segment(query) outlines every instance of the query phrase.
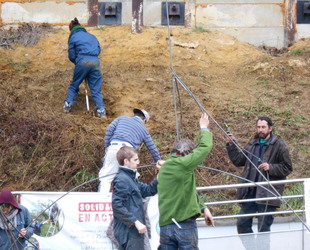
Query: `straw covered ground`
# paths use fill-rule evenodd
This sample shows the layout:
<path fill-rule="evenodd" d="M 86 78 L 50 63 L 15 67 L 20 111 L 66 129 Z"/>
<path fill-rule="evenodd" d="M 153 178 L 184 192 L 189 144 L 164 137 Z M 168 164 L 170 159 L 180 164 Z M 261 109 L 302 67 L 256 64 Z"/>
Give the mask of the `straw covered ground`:
<path fill-rule="evenodd" d="M 86 29 L 98 37 L 102 47 L 102 52 L 100 56 L 103 79 L 102 91 L 107 109 L 108 119 L 95 118 L 92 102 L 90 112 L 86 112 L 85 99 L 85 87 L 81 85 L 77 103 L 69 114 L 63 112 L 62 108 L 67 89 L 72 77 L 74 65 L 67 59 L 67 41 L 69 33 L 67 29 L 53 29 L 47 26 L 39 27 L 27 24 L 17 33 L 0 30 L 0 154 L 0 188 L 9 188 L 13 190 L 54 191 L 67 191 L 97 176 L 104 153 L 103 141 L 106 127 L 116 117 L 122 115 L 132 115 L 132 109 L 137 107 L 146 109 L 152 117 L 147 126 L 164 159 L 169 153 L 169 149 L 176 136 L 176 123 L 174 111 L 167 29 L 144 27 L 142 34 L 132 34 L 129 26 L 114 26 Z M 237 138 L 240 144 L 244 145 L 252 136 L 255 131 L 255 120 L 258 115 L 267 115 L 273 118 L 275 125 L 275 133 L 287 143 L 294 163 L 294 171 L 289 178 L 309 177 L 309 165 L 310 130 L 309 126 L 310 106 L 309 40 L 300 40 L 287 50 L 280 51 L 270 48 L 258 48 L 238 41 L 230 36 L 214 31 L 173 27 L 171 31 L 172 39 L 172 64 L 175 70 L 202 105 L 214 118 L 210 126 L 214 136 L 214 149 L 203 165 L 239 175 L 241 170 L 236 168 L 230 163 L 225 150 L 225 136 L 219 127 L 226 121 Z M 182 105 L 182 120 L 179 124 L 183 130 L 184 136 L 193 139 L 197 142 L 198 130 L 198 120 L 201 113 L 194 99 L 179 85 L 180 98 Z M 198 169 L 196 173 L 198 185 L 212 185 L 238 182 L 235 177 L 214 171 Z M 98 180 L 79 187 L 75 191 L 97 191 Z M 140 150 L 143 166 L 152 163 L 152 158 L 143 146 Z M 143 180 L 148 181 L 157 173 L 153 168 L 141 170 Z"/>

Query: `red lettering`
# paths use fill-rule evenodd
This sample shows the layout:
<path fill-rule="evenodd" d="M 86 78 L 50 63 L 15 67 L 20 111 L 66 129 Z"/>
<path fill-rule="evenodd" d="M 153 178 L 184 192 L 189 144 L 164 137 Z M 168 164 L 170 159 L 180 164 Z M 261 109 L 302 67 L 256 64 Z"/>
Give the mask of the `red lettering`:
<path fill-rule="evenodd" d="M 102 214 L 102 220 L 103 222 L 107 221 L 107 215 L 106 214 Z"/>
<path fill-rule="evenodd" d="M 79 203 L 79 211 L 82 212 L 108 212 L 112 211 L 112 207 L 111 202 L 81 202 L 83 203 Z"/>
<path fill-rule="evenodd" d="M 90 214 L 79 214 L 79 218 L 78 221 L 81 222 L 90 222 Z"/>
<path fill-rule="evenodd" d="M 96 214 L 95 217 L 95 222 L 99 222 L 100 221 L 99 218 L 99 214 Z"/>

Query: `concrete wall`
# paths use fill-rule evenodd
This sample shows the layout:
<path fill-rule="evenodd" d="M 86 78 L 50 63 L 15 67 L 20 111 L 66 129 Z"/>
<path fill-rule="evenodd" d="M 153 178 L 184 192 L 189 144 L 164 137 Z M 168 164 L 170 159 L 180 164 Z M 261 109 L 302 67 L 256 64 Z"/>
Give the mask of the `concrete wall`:
<path fill-rule="evenodd" d="M 185 3 L 185 27 L 199 27 L 211 30 L 217 30 L 234 36 L 240 40 L 257 46 L 264 45 L 281 48 L 287 46 L 295 40 L 302 37 L 310 37 L 310 29 L 307 24 L 296 25 L 296 4 L 297 0 L 178 0 Z M 91 23 L 89 21 L 94 10 L 97 11 L 98 2 L 122 2 L 122 25 L 132 25 L 132 0 L 90 0 L 78 1 L 74 0 L 70 1 L 59 0 L 55 1 L 35 0 L 0 0 L 0 26 L 3 26 L 25 22 L 41 23 L 45 22 L 55 25 L 67 25 L 73 17 L 77 17 L 82 24 L 96 24 L 96 12 Z M 166 0 L 143 0 L 143 24 L 146 26 L 161 26 L 161 10 L 162 2 L 166 2 Z M 171 0 L 167 2 L 175 2 Z"/>
<path fill-rule="evenodd" d="M 44 23 L 50 23 L 56 25 L 64 25 L 69 23 L 72 18 L 79 16 L 81 22 L 86 24 L 89 16 L 87 8 L 87 1 L 66 1 L 62 0 L 52 1 L 27 1 L 23 0 L 17 1 L 7 0 L 0 0 L 0 25 L 5 25 L 16 24 L 25 22 Z"/>
<path fill-rule="evenodd" d="M 143 21 L 144 25 L 149 26 L 160 26 L 161 24 L 161 5 L 162 1 L 150 0 L 144 0 L 144 8 Z"/>
<path fill-rule="evenodd" d="M 192 18 L 192 23 L 195 22 L 195 26 L 210 29 L 216 29 L 228 34 L 235 36 L 239 40 L 253 44 L 257 46 L 262 45 L 266 45 L 276 47 L 286 47 L 288 43 L 285 33 L 284 16 L 283 8 L 284 0 L 256 0 L 255 2 L 248 0 L 241 0 L 227 1 L 221 0 L 215 1 L 208 0 L 204 1 L 197 1 L 194 18 Z"/>
<path fill-rule="evenodd" d="M 296 34 L 296 40 L 298 40 L 302 38 L 310 38 L 310 24 L 297 24 L 297 28 L 298 32 Z"/>

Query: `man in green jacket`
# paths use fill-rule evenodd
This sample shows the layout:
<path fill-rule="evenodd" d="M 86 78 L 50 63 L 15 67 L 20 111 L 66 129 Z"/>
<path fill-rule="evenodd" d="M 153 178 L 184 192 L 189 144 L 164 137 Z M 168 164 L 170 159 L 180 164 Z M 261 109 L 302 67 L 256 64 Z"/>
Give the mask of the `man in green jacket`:
<path fill-rule="evenodd" d="M 160 238 L 160 243 L 159 250 L 171 249 L 198 249 L 198 234 L 196 220 L 203 212 L 207 224 L 214 226 L 213 218 L 208 208 L 203 203 L 198 200 L 198 195 L 196 189 L 196 183 L 194 171 L 197 166 L 207 157 L 211 150 L 213 142 L 212 135 L 208 129 L 209 121 L 207 114 L 203 114 L 200 119 L 201 136 L 200 143 L 196 149 L 193 142 L 187 139 L 178 140 L 173 147 L 171 156 L 164 162 L 162 162 L 162 166 L 159 172 L 158 181 L 159 210 Z"/>

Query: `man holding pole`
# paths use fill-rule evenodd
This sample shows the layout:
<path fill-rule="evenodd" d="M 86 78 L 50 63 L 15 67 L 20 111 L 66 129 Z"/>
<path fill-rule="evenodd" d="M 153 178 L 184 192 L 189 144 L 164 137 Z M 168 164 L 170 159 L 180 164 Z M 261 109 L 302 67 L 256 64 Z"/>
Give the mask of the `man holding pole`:
<path fill-rule="evenodd" d="M 263 116 L 256 119 L 256 127 L 257 131 L 254 137 L 246 146 L 242 152 L 239 148 L 235 138 L 232 133 L 228 131 L 227 145 L 226 146 L 229 158 L 236 167 L 243 167 L 241 184 L 248 180 L 252 182 L 276 181 L 285 180 L 287 176 L 291 173 L 293 169 L 291 160 L 288 149 L 283 141 L 273 134 L 273 123 L 270 117 Z M 252 214 L 252 216 L 240 217 L 237 220 L 237 230 L 239 234 L 253 234 L 252 228 L 254 213 L 270 213 L 275 212 L 277 208 L 281 205 L 281 199 L 274 199 L 272 200 L 267 200 L 244 202 L 240 204 L 241 207 L 240 214 Z M 258 198 L 281 196 L 284 190 L 284 184 L 281 185 L 269 186 L 265 188 L 259 187 L 245 187 L 237 190 L 237 200 L 246 200 Z M 269 234 L 264 233 L 269 232 L 274 220 L 274 215 L 264 215 L 258 217 L 258 225 L 257 232 L 265 232 L 260 236 L 266 236 L 264 241 L 257 239 L 257 244 L 264 247 L 261 249 L 269 249 L 270 245 Z M 253 237 L 240 237 L 246 249 L 253 249 Z"/>
<path fill-rule="evenodd" d="M 172 155 L 164 162 L 159 160 L 158 165 L 161 166 L 158 177 L 158 189 L 160 236 L 160 245 L 158 250 L 196 249 L 198 249 L 198 234 L 196 220 L 203 212 L 207 224 L 214 226 L 213 218 L 208 208 L 203 203 L 198 201 L 198 195 L 196 189 L 196 183 L 194 171 L 197 166 L 207 157 L 211 150 L 213 142 L 212 135 L 208 129 L 209 121 L 207 114 L 203 114 L 200 119 L 201 137 L 199 145 L 196 148 L 193 142 L 187 139 L 181 139 L 175 142 L 172 149 Z"/>

